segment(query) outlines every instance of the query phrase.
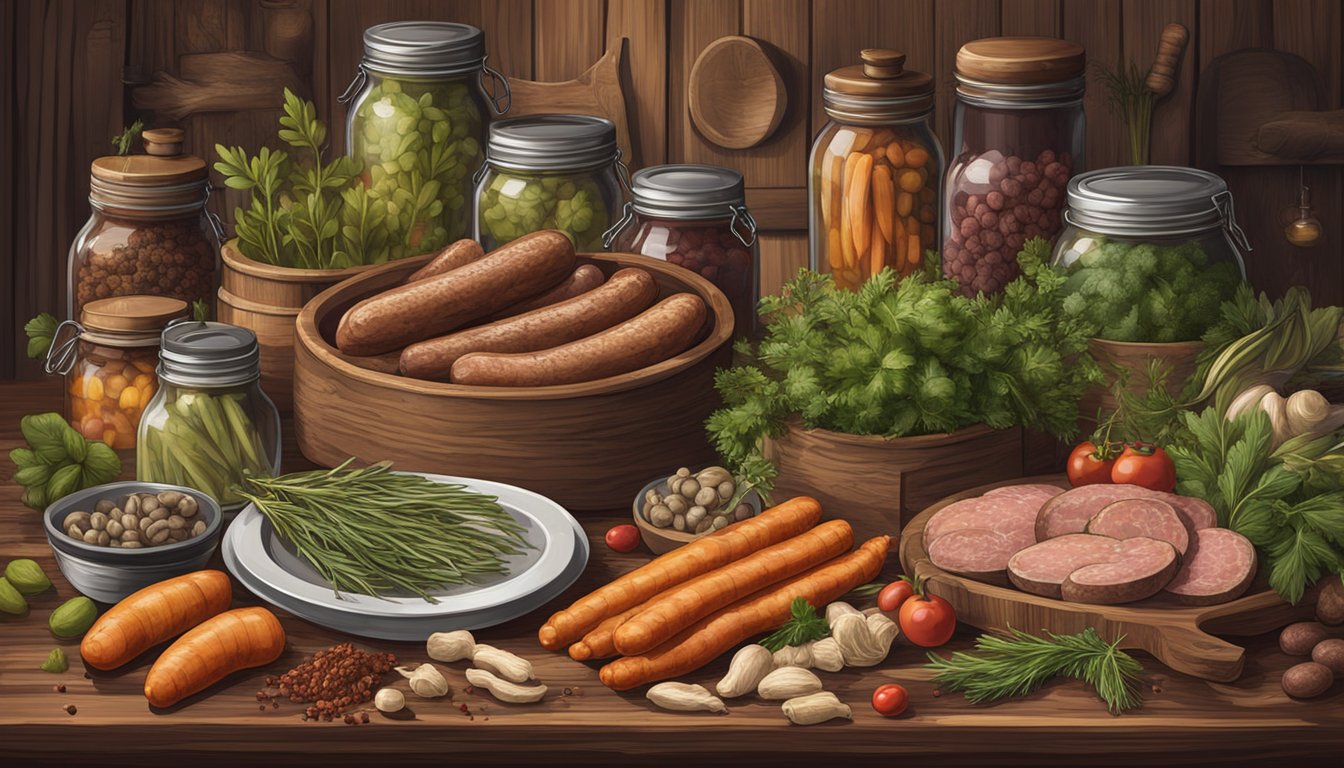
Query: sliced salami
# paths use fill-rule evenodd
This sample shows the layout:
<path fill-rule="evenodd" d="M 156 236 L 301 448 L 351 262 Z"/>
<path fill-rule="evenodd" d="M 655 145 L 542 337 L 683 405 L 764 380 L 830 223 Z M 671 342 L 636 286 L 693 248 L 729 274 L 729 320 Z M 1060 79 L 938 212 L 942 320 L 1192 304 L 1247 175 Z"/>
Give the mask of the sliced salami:
<path fill-rule="evenodd" d="M 1206 528 L 1194 532 L 1181 568 L 1165 589 L 1183 603 L 1195 605 L 1210 605 L 1231 601 L 1245 593 L 1254 578 L 1256 571 L 1256 553 L 1250 541 L 1235 531 L 1218 528 Z"/>
<path fill-rule="evenodd" d="M 1179 565 L 1176 549 L 1166 542 L 1141 537 L 1121 540 L 1085 533 L 1074 533 L 1052 538 L 1033 545 L 1013 555 L 1008 562 L 1008 577 L 1021 590 L 1035 594 L 1081 602 L 1119 603 L 1142 599 L 1156 593 L 1171 580 Z"/>
<path fill-rule="evenodd" d="M 1161 498 L 1171 504 L 1189 532 L 1193 533 L 1199 530 L 1217 527 L 1217 514 L 1213 507 L 1206 501 L 1196 497 L 1182 496 L 1175 494 L 1161 494 Z"/>
<path fill-rule="evenodd" d="M 1003 486 L 986 491 L 983 497 L 1008 497 L 1036 503 L 1038 507 L 1058 495 L 1064 492 L 1063 488 L 1047 484 L 1023 484 Z"/>
<path fill-rule="evenodd" d="M 1087 522 L 1086 532 L 1118 539 L 1129 539 L 1139 537 L 1152 538 L 1168 542 L 1182 555 L 1186 554 L 1190 541 L 1190 533 L 1171 504 L 1155 498 L 1142 499 L 1124 499 L 1108 505 Z"/>
<path fill-rule="evenodd" d="M 1018 541 L 1027 536 L 1026 546 L 1034 540 L 1034 523 L 1040 506 L 1039 502 L 1006 496 L 983 496 L 956 502 L 935 513 L 924 527 L 924 538 L 926 546 L 952 531 L 968 529 L 982 529 L 995 531 Z"/>
<path fill-rule="evenodd" d="M 1217 526 L 1216 511 L 1202 499 L 1157 491 L 1130 484 L 1095 484 L 1072 489 L 1052 498 L 1042 506 L 1035 525 L 1036 539 L 1040 541 L 1066 534 L 1084 532 L 1088 521 L 1108 505 L 1126 499 L 1156 499 L 1169 503 L 1189 532 Z"/>
<path fill-rule="evenodd" d="M 1004 583 L 1008 561 L 1023 545 L 1020 537 L 1016 540 L 999 532 L 983 529 L 958 529 L 946 533 L 930 544 L 927 550 L 931 561 L 941 569 L 976 579 Z"/>

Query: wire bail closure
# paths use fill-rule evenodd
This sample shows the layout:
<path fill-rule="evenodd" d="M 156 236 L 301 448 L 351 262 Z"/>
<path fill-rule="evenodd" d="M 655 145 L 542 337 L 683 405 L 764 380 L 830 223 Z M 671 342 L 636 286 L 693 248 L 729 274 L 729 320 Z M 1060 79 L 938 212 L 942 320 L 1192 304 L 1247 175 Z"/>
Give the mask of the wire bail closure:
<path fill-rule="evenodd" d="M 76 320 L 66 320 L 59 324 L 53 334 L 51 343 L 43 367 L 46 374 L 66 375 L 70 372 L 76 360 L 76 346 L 79 339 L 85 331 L 82 325 Z M 75 329 L 75 333 L 68 339 L 58 344 L 62 331 L 68 327 Z"/>
<path fill-rule="evenodd" d="M 1234 202 L 1230 191 L 1223 191 L 1211 197 L 1215 206 L 1222 216 L 1224 229 L 1228 232 L 1237 245 L 1247 252 L 1251 252 L 1253 250 L 1247 236 L 1238 224 L 1235 217 Z"/>
<path fill-rule="evenodd" d="M 615 224 L 606 230 L 603 234 L 602 242 L 605 249 L 609 250 L 616 237 L 634 218 L 632 203 L 626 202 L 623 208 L 623 215 Z"/>
<path fill-rule="evenodd" d="M 488 97 L 492 109 L 498 117 L 507 113 L 511 107 L 511 89 L 507 78 L 500 72 L 492 68 L 487 64 L 488 56 L 482 60 L 481 67 L 477 74 L 478 86 Z M 487 75 L 492 83 L 491 87 L 487 88 L 485 83 Z M 495 87 L 496 83 L 500 89 L 498 93 Z"/>
<path fill-rule="evenodd" d="M 727 206 L 732 214 L 729 227 L 732 232 L 743 245 L 750 248 L 755 244 L 757 237 L 757 225 L 745 205 L 735 206 Z M 745 238 L 739 227 L 739 222 L 747 227 L 747 234 Z"/>

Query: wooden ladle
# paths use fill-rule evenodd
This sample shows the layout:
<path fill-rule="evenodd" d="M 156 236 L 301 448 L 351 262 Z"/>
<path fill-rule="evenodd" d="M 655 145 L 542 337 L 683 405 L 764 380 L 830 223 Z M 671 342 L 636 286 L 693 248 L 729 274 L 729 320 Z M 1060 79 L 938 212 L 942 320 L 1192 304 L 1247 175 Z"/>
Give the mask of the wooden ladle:
<path fill-rule="evenodd" d="M 784 81 L 767 52 L 758 41 L 742 36 L 726 36 L 714 41 L 701 52 L 691 68 L 688 90 L 689 112 L 696 128 L 712 143 L 728 149 L 747 149 L 766 141 L 778 127 L 787 108 L 787 95 Z"/>

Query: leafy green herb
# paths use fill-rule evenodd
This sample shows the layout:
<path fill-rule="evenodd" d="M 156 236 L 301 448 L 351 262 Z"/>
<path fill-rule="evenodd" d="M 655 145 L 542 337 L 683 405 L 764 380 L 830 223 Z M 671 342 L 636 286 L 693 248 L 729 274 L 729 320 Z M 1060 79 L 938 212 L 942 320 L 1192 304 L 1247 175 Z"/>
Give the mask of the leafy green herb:
<path fill-rule="evenodd" d="M 204 299 L 197 299 L 192 302 L 191 311 L 192 309 L 192 320 L 200 322 L 210 320 L 211 310 L 209 302 Z"/>
<path fill-rule="evenodd" d="M 815 608 L 803 597 L 796 597 L 791 604 L 791 619 L 774 632 L 762 640 L 760 644 L 772 652 L 777 651 L 785 647 L 800 645 L 827 637 L 830 633 L 830 628 L 825 618 L 818 616 Z"/>
<path fill-rule="evenodd" d="M 40 670 L 50 673 L 63 673 L 67 671 L 69 667 L 68 659 L 66 654 L 62 648 L 56 647 L 50 653 L 40 666 Z"/>
<path fill-rule="evenodd" d="M 1146 74 L 1131 60 L 1127 67 L 1121 63 L 1113 69 L 1102 65 L 1096 67 L 1106 90 L 1108 105 L 1112 112 L 1124 120 L 1128 136 L 1131 165 L 1143 165 L 1148 163 L 1150 138 L 1151 118 L 1155 95 L 1145 84 Z"/>
<path fill-rule="evenodd" d="M 21 421 L 21 431 L 29 447 L 13 449 L 9 455 L 17 470 L 13 477 L 15 482 L 25 487 L 22 502 L 33 509 L 43 509 L 50 503 L 73 492 L 111 481 L 121 472 L 121 462 L 115 451 L 103 442 L 88 440 L 66 422 L 59 412 L 25 416 Z"/>
<path fill-rule="evenodd" d="M 24 330 L 28 338 L 27 349 L 27 357 L 37 359 L 46 355 L 53 341 L 58 324 L 57 319 L 49 313 L 43 312 L 24 324 Z"/>
<path fill-rule="evenodd" d="M 843 599 L 870 599 L 878 595 L 886 585 L 890 583 L 885 581 L 875 581 L 857 587 L 849 592 Z"/>
<path fill-rule="evenodd" d="M 974 652 L 956 651 L 948 659 L 929 652 L 929 667 L 936 672 L 936 683 L 944 689 L 964 692 L 969 702 L 979 703 L 1028 694 L 1056 676 L 1073 677 L 1093 686 L 1112 712 L 1119 713 L 1138 707 L 1141 703 L 1139 680 L 1143 670 L 1139 663 L 1117 646 L 1123 637 L 1110 644 L 1102 640 L 1093 627 L 1074 635 L 1059 635 L 1047 632 L 1045 638 L 1014 630 L 1006 636 L 984 635 L 977 639 Z"/>
<path fill-rule="evenodd" d="M 142 120 L 137 119 L 120 134 L 111 138 L 111 143 L 117 155 L 123 156 L 130 154 L 133 144 L 135 138 L 139 136 L 144 127 Z"/>
<path fill-rule="evenodd" d="M 1061 313 L 1063 275 L 1045 265 L 1050 246 L 1042 240 L 1032 240 L 1018 257 L 1024 273 L 997 297 L 964 298 L 955 282 L 921 272 L 902 279 L 888 269 L 870 279 L 857 293 L 836 288 L 829 276 L 803 270 L 779 295 L 762 299 L 760 311 L 768 323 L 764 337 L 749 364 L 717 372 L 715 385 L 727 406 L 711 415 L 707 427 L 717 449 L 737 474 L 769 475 L 760 453 L 761 438 L 783 434 L 791 417 L 806 425 L 850 434 L 900 436 L 949 432 L 979 422 L 998 429 L 1025 424 L 1071 439 L 1076 432 L 1078 398 L 1101 373 L 1085 351 L 1089 331 Z"/>

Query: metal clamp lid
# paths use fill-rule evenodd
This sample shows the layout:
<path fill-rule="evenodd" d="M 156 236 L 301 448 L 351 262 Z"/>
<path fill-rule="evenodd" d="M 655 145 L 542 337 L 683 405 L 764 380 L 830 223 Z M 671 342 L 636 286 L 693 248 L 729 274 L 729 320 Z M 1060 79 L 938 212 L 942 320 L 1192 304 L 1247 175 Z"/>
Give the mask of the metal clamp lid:
<path fill-rule="evenodd" d="M 1249 252 L 1253 250 L 1248 238 L 1235 219 L 1234 201 L 1230 191 L 1224 191 L 1212 196 L 1211 200 L 1222 216 L 1223 226 L 1235 243 L 1245 251 Z"/>
<path fill-rule="evenodd" d="M 43 369 L 46 374 L 54 374 L 63 375 L 68 374 L 73 367 L 76 360 L 76 346 L 85 329 L 77 320 L 66 320 L 59 324 L 53 334 L 51 343 L 44 361 Z M 68 339 L 58 344 L 58 340 L 63 332 L 67 327 L 75 329 L 74 334 Z"/>
<path fill-rule="evenodd" d="M 730 216 L 729 230 L 744 246 L 750 248 L 756 243 L 758 229 L 756 223 L 745 205 L 730 205 L 725 207 Z M 610 250 L 612 244 L 621 231 L 634 220 L 635 215 L 632 203 L 627 202 L 624 207 L 622 217 L 611 227 L 603 233 L 602 241 L 604 248 Z M 745 233 L 741 227 L 745 227 Z"/>

